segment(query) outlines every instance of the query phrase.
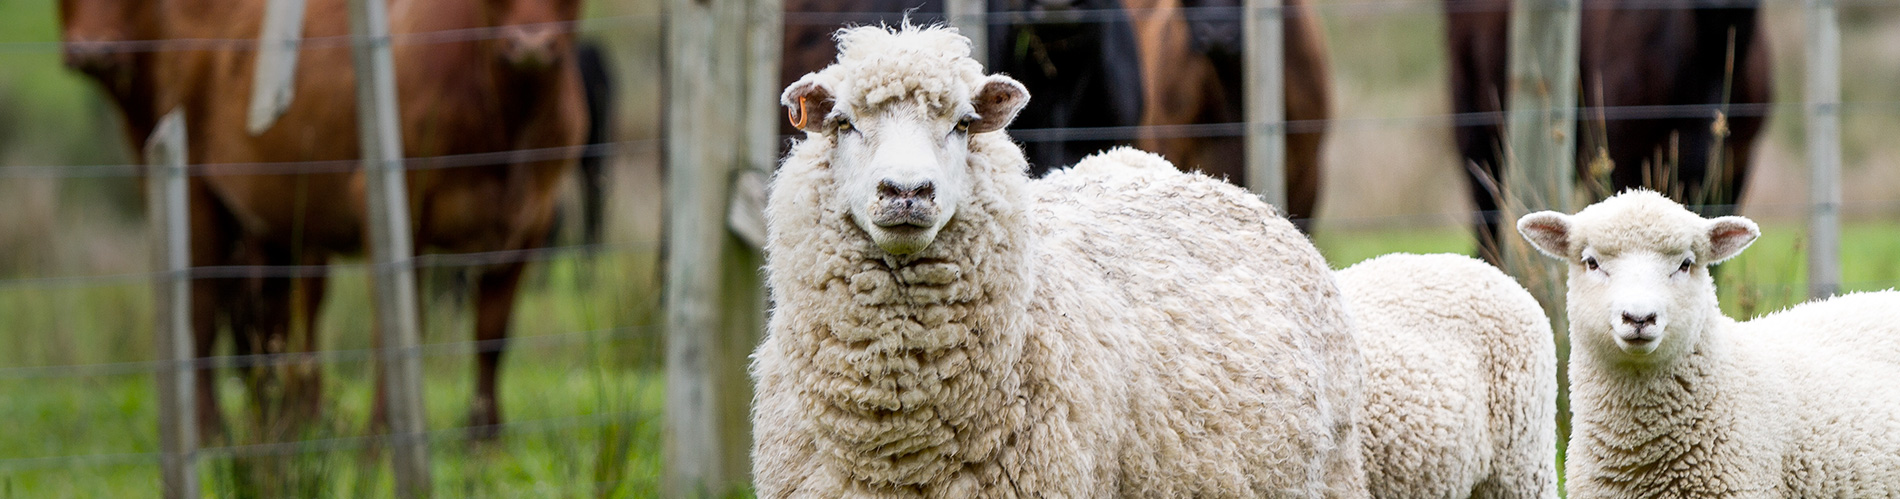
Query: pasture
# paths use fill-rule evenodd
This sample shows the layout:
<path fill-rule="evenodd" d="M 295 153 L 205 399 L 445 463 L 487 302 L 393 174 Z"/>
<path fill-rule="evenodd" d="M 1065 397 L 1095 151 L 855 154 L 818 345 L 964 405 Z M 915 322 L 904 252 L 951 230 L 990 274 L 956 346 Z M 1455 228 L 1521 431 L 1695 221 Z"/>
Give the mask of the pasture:
<path fill-rule="evenodd" d="M 621 98 L 615 140 L 630 144 L 611 156 L 606 238 L 598 248 L 556 252 L 530 266 L 519 297 L 499 391 L 507 422 L 496 442 L 470 442 L 463 430 L 479 345 L 468 334 L 475 317 L 449 268 L 423 276 L 424 391 L 436 493 L 464 497 L 654 497 L 661 486 L 663 409 L 662 192 L 659 1 L 586 1 L 583 36 L 608 46 Z M 140 187 L 128 176 L 69 176 L 28 172 L 0 174 L 0 428 L 0 497 L 144 497 L 159 490 L 151 291 Z M 1468 226 L 1469 203 L 1448 124 L 1436 118 L 1450 110 L 1442 49 L 1442 18 L 1431 1 L 1372 8 L 1353 0 L 1319 0 L 1334 69 L 1334 126 L 1324 145 L 1325 176 L 1313 239 L 1335 269 L 1390 252 L 1477 253 Z M 372 393 L 370 275 L 359 257 L 334 270 L 319 329 L 325 378 L 321 418 L 283 444 L 259 441 L 245 379 L 229 368 L 218 380 L 234 443 L 200 452 L 200 476 L 207 496 L 383 497 L 392 493 L 389 456 L 368 437 Z M 1900 7 L 1866 2 L 1843 9 L 1844 95 L 1851 105 L 1843 120 L 1846 201 L 1841 260 L 1847 291 L 1900 287 L 1900 144 L 1891 141 L 1900 123 Z M 51 0 L 0 2 L 0 83 L 0 166 L 116 165 L 128 162 L 112 112 L 94 86 L 60 66 L 55 10 Z M 1730 317 L 1748 318 L 1801 302 L 1806 294 L 1805 161 L 1799 108 L 1789 104 L 1771 118 L 1740 213 L 1763 222 L 1763 238 L 1719 273 L 1722 306 Z M 1798 2 L 1769 2 L 1767 16 L 1777 68 L 1776 102 L 1791 103 L 1801 99 L 1801 17 Z M 568 217 L 563 244 L 574 244 L 579 217 Z M 577 185 L 567 185 L 562 203 L 572 211 Z"/>

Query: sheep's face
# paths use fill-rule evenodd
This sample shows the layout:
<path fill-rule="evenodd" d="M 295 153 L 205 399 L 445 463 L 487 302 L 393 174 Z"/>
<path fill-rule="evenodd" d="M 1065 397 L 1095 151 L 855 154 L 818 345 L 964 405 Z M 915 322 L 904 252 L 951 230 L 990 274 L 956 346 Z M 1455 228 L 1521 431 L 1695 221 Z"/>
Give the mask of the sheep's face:
<path fill-rule="evenodd" d="M 832 202 L 841 203 L 853 221 L 882 251 L 899 256 L 916 253 L 928 247 L 971 197 L 975 180 L 969 162 L 971 135 L 998 131 L 1006 125 L 1026 101 L 1028 93 L 1019 83 L 1003 75 L 988 76 L 975 91 L 955 89 L 968 98 L 947 100 L 952 105 L 935 107 L 917 99 L 895 99 L 860 107 L 838 103 L 833 97 L 834 83 L 814 73 L 788 88 L 783 98 L 796 125 L 834 142 L 829 163 L 836 189 Z"/>
<path fill-rule="evenodd" d="M 1574 346 L 1630 364 L 1662 364 L 1680 357 L 1697 343 L 1710 321 L 1719 314 L 1708 266 L 1736 255 L 1760 234 L 1754 222 L 1741 217 L 1703 218 L 1658 195 L 1644 191 L 1623 194 L 1590 207 L 1573 216 L 1547 211 L 1524 216 L 1519 222 L 1519 231 L 1541 252 L 1569 263 L 1568 309 Z"/>

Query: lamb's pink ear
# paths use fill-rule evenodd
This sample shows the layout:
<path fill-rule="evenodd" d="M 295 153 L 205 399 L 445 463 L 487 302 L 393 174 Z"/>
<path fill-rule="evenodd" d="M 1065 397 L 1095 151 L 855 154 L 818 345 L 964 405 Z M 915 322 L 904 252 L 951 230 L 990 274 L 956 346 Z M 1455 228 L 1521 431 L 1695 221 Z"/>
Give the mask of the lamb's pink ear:
<path fill-rule="evenodd" d="M 1709 264 L 1714 264 L 1734 257 L 1756 240 L 1760 233 L 1757 224 L 1746 218 L 1738 216 L 1723 216 L 1708 221 L 1708 231 L 1710 242 Z"/>
<path fill-rule="evenodd" d="M 825 125 L 825 121 L 835 104 L 830 87 L 817 73 L 811 73 L 806 75 L 786 88 L 781 97 L 781 104 L 787 108 L 788 118 L 793 126 L 809 132 L 821 132 Z"/>
<path fill-rule="evenodd" d="M 1517 226 L 1520 233 L 1537 249 L 1548 256 L 1562 260 L 1569 260 L 1571 226 L 1568 215 L 1552 211 L 1542 211 L 1526 215 L 1519 219 Z"/>
<path fill-rule="evenodd" d="M 973 100 L 974 111 L 978 116 L 978 120 L 970 125 L 970 133 L 983 133 L 1002 129 L 1010 123 L 1027 102 L 1029 98 L 1026 88 L 1016 80 L 1003 75 L 994 75 L 987 77 L 984 84 Z"/>

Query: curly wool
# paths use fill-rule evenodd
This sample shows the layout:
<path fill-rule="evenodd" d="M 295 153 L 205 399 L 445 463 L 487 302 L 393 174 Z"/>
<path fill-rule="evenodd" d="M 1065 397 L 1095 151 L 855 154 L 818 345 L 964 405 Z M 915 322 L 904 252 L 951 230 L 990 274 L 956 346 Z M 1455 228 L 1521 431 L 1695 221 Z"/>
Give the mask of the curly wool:
<path fill-rule="evenodd" d="M 1492 266 L 1466 256 L 1391 254 L 1362 262 L 1337 273 L 1340 288 L 1359 331 L 1358 337 L 1366 362 L 1366 404 L 1362 416 L 1368 488 L 1373 497 L 1402 498 L 1556 498 L 1555 469 L 1555 351 L 1550 324 L 1539 304 L 1522 286 Z"/>
<path fill-rule="evenodd" d="M 971 49 L 968 39 L 958 34 L 955 28 L 914 26 L 907 23 L 893 29 L 865 28 L 840 30 L 836 36 L 839 49 L 838 61 L 819 72 L 833 83 L 839 105 L 852 109 L 869 109 L 901 102 L 915 102 L 934 110 L 951 108 L 978 87 L 985 76 L 981 64 L 970 57 Z"/>
<path fill-rule="evenodd" d="M 1112 151 L 1031 185 L 1021 152 L 1001 132 L 970 136 L 971 198 L 929 247 L 902 258 L 883 253 L 829 198 L 836 194 L 828 163 L 832 141 L 822 134 L 798 143 L 775 177 L 768 205 L 767 271 L 775 307 L 766 339 L 755 354 L 754 476 L 760 497 L 1364 497 L 1364 479 L 1355 416 L 1361 402 L 1362 364 L 1332 278 L 1316 250 L 1293 226 L 1247 192 L 1204 176 L 1180 173 L 1158 157 L 1133 151 Z M 975 80 L 958 64 L 903 66 L 896 74 L 933 68 L 946 83 L 881 93 L 935 101 L 969 98 Z M 842 63 L 824 71 L 870 82 L 906 80 L 873 67 L 851 67 L 862 28 L 847 32 Z M 910 36 L 939 37 L 945 30 L 904 28 L 868 50 L 889 50 Z M 887 87 L 867 82 L 839 97 L 868 105 L 857 89 Z M 952 92 L 946 97 L 918 96 L 925 88 Z"/>
<path fill-rule="evenodd" d="M 1682 357 L 1664 365 L 1637 369 L 1595 356 L 1586 348 L 1573 348 L 1571 362 L 1573 433 L 1565 462 L 1570 497 L 1900 497 L 1900 386 L 1892 382 L 1900 377 L 1900 294 L 1892 291 L 1853 294 L 1805 304 L 1747 322 L 1736 322 L 1720 314 L 1712 283 L 1704 285 L 1709 298 L 1704 328 Z M 1654 193 L 1631 191 L 1587 208 L 1572 218 L 1571 248 L 1589 247 L 1607 253 L 1663 248 L 1693 248 L 1698 258 L 1707 255 L 1708 236 L 1695 236 L 1701 218 Z M 1692 240 L 1644 240 L 1630 235 L 1638 229 L 1654 234 L 1684 234 Z M 1573 321 L 1572 345 L 1586 341 Z"/>

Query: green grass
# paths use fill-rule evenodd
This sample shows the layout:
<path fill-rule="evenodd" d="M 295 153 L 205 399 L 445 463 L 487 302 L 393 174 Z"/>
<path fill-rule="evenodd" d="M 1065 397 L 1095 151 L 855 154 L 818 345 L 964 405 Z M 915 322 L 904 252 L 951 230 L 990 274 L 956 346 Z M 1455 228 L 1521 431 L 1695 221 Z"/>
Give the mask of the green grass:
<path fill-rule="evenodd" d="M 473 445 L 462 437 L 474 371 L 472 346 L 458 345 L 430 350 L 424 363 L 426 423 L 431 430 L 434 488 L 448 497 L 650 497 L 658 488 L 663 379 L 659 372 L 652 252 L 602 257 L 590 265 L 579 259 L 560 260 L 531 272 L 516 308 L 515 343 L 508 351 L 501 375 L 502 408 L 509 427 L 497 442 Z M 27 377 L 17 370 L 0 372 L 0 418 L 9 428 L 0 434 L 0 497 L 139 497 L 158 490 L 158 465 L 147 454 L 158 451 L 155 379 L 148 373 Z M 325 366 L 324 414 L 307 432 L 283 440 L 310 441 L 294 447 L 269 446 L 249 420 L 245 382 L 234 372 L 221 376 L 221 401 L 240 451 L 207 449 L 199 472 L 207 496 L 381 497 L 393 490 L 387 454 L 367 447 L 373 370 L 367 359 L 356 355 Z M 133 282 L 90 286 L 0 289 L 0 330 L 11 331 L 0 343 L 12 347 L 0 355 L 0 368 L 136 362 L 151 358 L 149 284 Z M 369 347 L 365 274 L 339 271 L 321 325 L 326 349 L 350 351 Z M 450 299 L 431 299 L 427 309 L 427 344 L 466 342 L 472 315 Z M 289 451 L 282 460 L 250 455 Z"/>
<path fill-rule="evenodd" d="M 653 253 L 632 253 L 584 264 L 580 259 L 557 260 L 532 272 L 517 308 L 515 327 L 519 341 L 508 353 L 502 374 L 503 407 L 511 428 L 494 444 L 470 444 L 461 437 L 474 368 L 467 346 L 432 350 L 425 363 L 425 403 L 432 442 L 434 488 L 444 495 L 462 497 L 649 497 L 658 490 L 663 394 L 656 328 L 590 333 L 622 325 L 654 324 L 656 290 Z M 17 369 L 0 374 L 0 416 L 9 428 L 0 434 L 0 497 L 121 497 L 150 495 L 158 485 L 158 464 L 146 455 L 157 451 L 155 381 L 148 373 L 22 378 Z M 313 440 L 282 459 L 232 458 L 229 450 L 207 450 L 200 471 L 207 496 L 280 495 L 311 497 L 382 497 L 393 488 L 386 454 L 364 446 L 372 393 L 370 362 L 355 357 L 327 365 L 324 416 L 311 430 L 290 440 Z M 0 368 L 132 362 L 151 358 L 148 284 L 128 283 L 54 288 L 0 288 L 0 329 L 13 332 L 0 339 Z M 1763 239 L 1723 268 L 1722 299 L 1729 314 L 1744 318 L 1798 302 L 1805 289 L 1804 233 L 1796 223 L 1768 223 Z M 1381 254 L 1400 251 L 1469 253 L 1472 243 L 1463 229 L 1322 230 L 1316 242 L 1336 268 Z M 1900 222 L 1856 222 L 1844 230 L 1843 268 L 1851 289 L 1886 289 L 1900 278 Z M 362 272 L 338 272 L 322 322 L 326 349 L 351 350 L 368 348 L 369 306 Z M 428 299 L 427 343 L 465 342 L 471 314 L 450 299 Z M 241 444 L 261 443 L 247 421 L 245 385 L 235 374 L 221 377 L 223 405 Z"/>
<path fill-rule="evenodd" d="M 1450 253 L 1475 255 L 1475 241 L 1464 228 L 1439 226 L 1420 228 L 1352 229 L 1340 229 L 1320 227 L 1313 236 L 1314 243 L 1335 269 L 1342 269 L 1370 258 L 1390 253 Z"/>

